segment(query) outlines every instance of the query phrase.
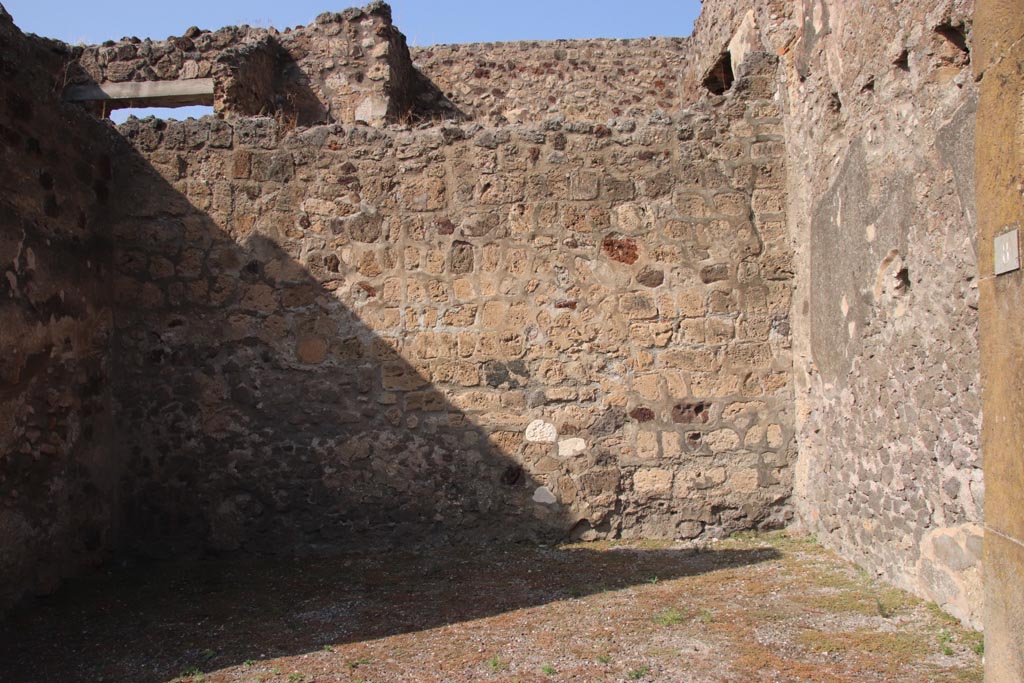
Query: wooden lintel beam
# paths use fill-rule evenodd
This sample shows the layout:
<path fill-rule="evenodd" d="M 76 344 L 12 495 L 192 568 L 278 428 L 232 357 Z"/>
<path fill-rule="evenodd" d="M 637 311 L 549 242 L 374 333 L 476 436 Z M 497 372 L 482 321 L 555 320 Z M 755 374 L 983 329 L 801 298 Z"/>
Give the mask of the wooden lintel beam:
<path fill-rule="evenodd" d="M 169 107 L 199 105 L 212 105 L 214 100 L 214 82 L 212 78 L 159 81 L 124 82 L 119 83 L 105 82 L 97 84 L 75 85 L 66 88 L 63 95 L 64 101 L 75 102 L 103 102 L 107 110 L 132 107 Z"/>

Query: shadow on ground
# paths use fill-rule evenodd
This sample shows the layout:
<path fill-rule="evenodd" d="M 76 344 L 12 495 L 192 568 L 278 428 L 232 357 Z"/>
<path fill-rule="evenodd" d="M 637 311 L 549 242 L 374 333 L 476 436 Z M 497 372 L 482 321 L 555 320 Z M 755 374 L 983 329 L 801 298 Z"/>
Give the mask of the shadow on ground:
<path fill-rule="evenodd" d="M 263 558 L 237 556 L 123 566 L 71 582 L 56 594 L 26 607 L 0 627 L 0 680 L 28 683 L 58 681 L 167 681 L 186 671 L 212 671 L 254 660 L 296 655 L 333 646 L 424 630 L 572 598 L 775 560 L 781 555 L 773 548 L 706 550 L 665 550 L 561 548 L 529 546 L 465 546 L 457 548 L 364 550 L 358 554 Z"/>

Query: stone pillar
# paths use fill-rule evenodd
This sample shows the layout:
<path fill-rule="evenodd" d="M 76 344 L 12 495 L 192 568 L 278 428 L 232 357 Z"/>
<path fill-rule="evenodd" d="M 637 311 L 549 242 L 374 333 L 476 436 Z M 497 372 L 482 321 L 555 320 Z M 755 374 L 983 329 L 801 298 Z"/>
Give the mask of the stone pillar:
<path fill-rule="evenodd" d="M 1013 229 L 1024 230 L 1024 0 L 979 0 L 975 13 L 973 60 L 976 78 L 980 79 L 980 101 L 977 115 L 976 162 L 979 251 L 983 424 L 982 445 L 986 485 L 984 575 L 986 594 L 986 681 L 990 683 L 1018 683 L 1024 679 L 1024 507 L 1020 504 L 1024 489 L 1024 270 L 994 275 L 994 238 Z"/>

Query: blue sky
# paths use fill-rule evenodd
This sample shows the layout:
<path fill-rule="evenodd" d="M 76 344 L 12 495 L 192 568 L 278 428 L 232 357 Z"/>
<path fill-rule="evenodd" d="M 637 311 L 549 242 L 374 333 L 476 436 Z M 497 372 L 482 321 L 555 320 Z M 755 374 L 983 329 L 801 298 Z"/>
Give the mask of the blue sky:
<path fill-rule="evenodd" d="M 541 40 L 561 38 L 680 36 L 688 35 L 700 8 L 700 0 L 633 0 L 627 4 L 619 0 L 518 0 L 514 2 L 483 2 L 477 0 L 391 0 L 394 21 L 413 45 L 510 40 Z M 159 39 L 181 34 L 192 25 L 211 30 L 227 25 L 247 24 L 281 29 L 310 23 L 320 12 L 343 10 L 348 4 L 340 0 L 76 0 L 0 0 L 21 30 L 74 43 L 96 43 L 125 36 Z M 199 110 L 181 109 L 174 118 L 200 114 Z M 353 4 L 366 4 L 367 0 L 353 0 Z"/>
<path fill-rule="evenodd" d="M 524 0 L 496 3 L 465 0 L 392 0 L 395 22 L 414 46 L 440 43 L 563 38 L 674 36 L 688 35 L 701 6 L 699 0 L 634 0 L 626 4 L 618 0 Z M 165 3 L 142 0 L 0 0 L 22 30 L 71 42 L 96 43 L 125 36 L 160 39 L 181 34 L 192 24 L 210 30 L 226 25 L 245 24 L 282 28 L 307 24 L 325 10 L 339 11 L 349 4 L 333 0 L 174 0 Z"/>

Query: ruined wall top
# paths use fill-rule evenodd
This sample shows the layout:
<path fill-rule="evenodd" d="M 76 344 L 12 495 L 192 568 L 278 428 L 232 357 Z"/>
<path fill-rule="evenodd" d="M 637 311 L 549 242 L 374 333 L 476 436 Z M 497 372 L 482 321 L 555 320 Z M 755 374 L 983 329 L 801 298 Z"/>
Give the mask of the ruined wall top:
<path fill-rule="evenodd" d="M 207 31 L 192 27 L 182 36 L 159 41 L 129 37 L 77 50 L 78 68 L 71 75 L 70 84 L 96 83 L 102 85 L 142 82 L 212 79 L 214 83 L 214 108 L 223 116 L 277 115 L 297 126 L 328 122 L 380 124 L 387 121 L 461 117 L 429 83 L 413 69 L 405 38 L 392 24 L 390 6 L 378 1 L 364 8 L 322 14 L 310 25 L 282 31 L 244 26 Z M 108 101 L 107 108 L 133 105 Z"/>
<path fill-rule="evenodd" d="M 364 8 L 321 14 L 312 24 L 282 31 L 244 26 L 207 31 L 192 27 L 182 36 L 159 41 L 129 37 L 75 50 L 79 69 L 71 76 L 71 84 L 122 84 L 213 79 L 213 104 L 220 116 L 278 115 L 300 127 L 324 122 L 381 124 L 469 118 L 490 125 L 541 123 L 554 118 L 607 124 L 621 118 L 676 114 L 706 93 L 688 86 L 688 81 L 701 82 L 702 74 L 693 75 L 694 68 L 705 71 L 715 66 L 694 53 L 690 38 L 599 39 L 460 44 L 409 49 L 404 35 L 392 24 L 390 7 L 379 1 Z M 702 45 L 702 49 L 717 58 L 719 47 Z M 108 101 L 106 107 L 140 105 Z"/>
<path fill-rule="evenodd" d="M 681 78 L 688 47 L 686 38 L 647 38 L 623 40 L 606 39 L 510 42 L 441 45 L 412 49 L 416 66 L 432 79 L 453 103 L 475 120 L 494 124 L 539 122 L 557 115 L 569 120 L 604 121 L 621 117 L 635 117 L 659 111 L 670 114 L 680 110 Z"/>

